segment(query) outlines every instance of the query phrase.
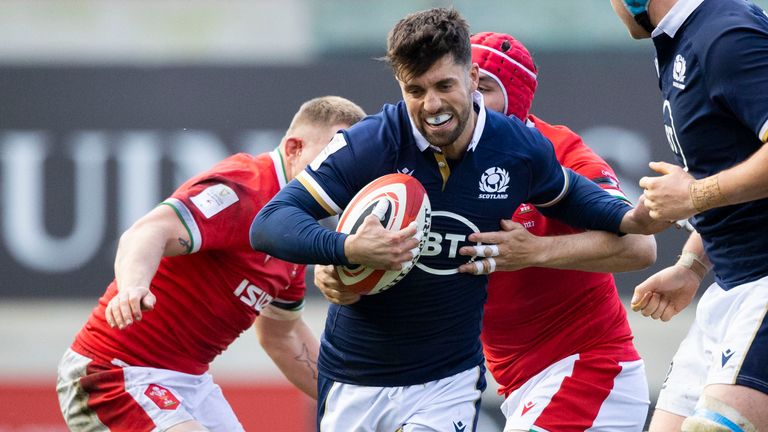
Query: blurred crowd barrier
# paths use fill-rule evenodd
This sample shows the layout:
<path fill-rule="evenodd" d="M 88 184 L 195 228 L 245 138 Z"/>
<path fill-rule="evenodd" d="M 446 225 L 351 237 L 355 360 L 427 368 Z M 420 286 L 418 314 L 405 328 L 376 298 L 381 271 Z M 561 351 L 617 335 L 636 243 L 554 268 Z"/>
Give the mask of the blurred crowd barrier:
<path fill-rule="evenodd" d="M 116 240 L 137 218 L 168 196 L 180 182 L 236 151 L 257 153 L 274 149 L 298 106 L 309 98 L 329 94 L 343 95 L 357 102 L 369 112 L 376 112 L 383 103 L 399 100 L 399 91 L 386 65 L 368 58 L 328 58 L 306 65 L 252 66 L 206 65 L 142 67 L 62 65 L 0 67 L 0 114 L 0 267 L 5 271 L 0 285 L 0 297 L 95 297 L 110 279 Z M 672 160 L 660 122 L 661 100 L 653 88 L 655 79 L 651 60 L 642 54 L 618 52 L 544 52 L 537 56 L 541 73 L 534 113 L 551 123 L 565 123 L 613 165 L 629 197 L 639 197 L 638 179 L 648 173 L 648 160 Z M 676 255 L 683 233 L 660 236 L 660 262 Z"/>

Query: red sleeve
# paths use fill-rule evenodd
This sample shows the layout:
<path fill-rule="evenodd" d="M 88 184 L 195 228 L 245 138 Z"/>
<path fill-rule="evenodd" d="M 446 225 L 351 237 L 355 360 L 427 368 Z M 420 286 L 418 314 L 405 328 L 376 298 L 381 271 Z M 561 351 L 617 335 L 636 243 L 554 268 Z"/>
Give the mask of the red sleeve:
<path fill-rule="evenodd" d="M 188 230 L 192 241 L 190 253 L 206 250 L 221 249 L 236 246 L 248 245 L 248 230 L 251 222 L 258 210 L 256 195 L 236 181 L 219 176 L 193 180 L 183 185 L 163 203 L 172 206 Z"/>
<path fill-rule="evenodd" d="M 284 301 L 295 301 L 302 300 L 305 296 L 306 288 L 306 284 L 305 280 L 306 276 L 306 266 L 295 264 L 294 271 L 290 284 L 286 289 L 279 292 L 277 298 Z"/>
<path fill-rule="evenodd" d="M 558 161 L 565 167 L 569 168 L 591 180 L 613 195 L 628 201 L 620 186 L 618 179 L 610 165 L 585 144 L 579 135 L 563 125 L 551 125 L 533 116 L 530 116 L 537 129 L 553 143 Z"/>

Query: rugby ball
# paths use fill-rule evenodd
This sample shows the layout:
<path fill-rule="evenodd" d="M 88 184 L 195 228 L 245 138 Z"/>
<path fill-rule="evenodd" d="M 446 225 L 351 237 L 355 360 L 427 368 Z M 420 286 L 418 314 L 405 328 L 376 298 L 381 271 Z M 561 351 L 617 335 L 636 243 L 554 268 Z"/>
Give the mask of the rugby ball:
<path fill-rule="evenodd" d="M 375 214 L 386 229 L 398 231 L 415 221 L 417 225 L 417 231 L 422 234 L 417 253 L 412 262 L 400 270 L 379 270 L 360 265 L 354 266 L 336 266 L 336 270 L 343 284 L 358 294 L 377 294 L 390 288 L 404 277 L 417 262 L 426 241 L 430 228 L 430 220 L 431 208 L 429 199 L 424 188 L 418 180 L 408 175 L 397 173 L 382 176 L 368 184 L 355 195 L 346 207 L 341 216 L 336 231 L 353 235 L 368 215 Z"/>

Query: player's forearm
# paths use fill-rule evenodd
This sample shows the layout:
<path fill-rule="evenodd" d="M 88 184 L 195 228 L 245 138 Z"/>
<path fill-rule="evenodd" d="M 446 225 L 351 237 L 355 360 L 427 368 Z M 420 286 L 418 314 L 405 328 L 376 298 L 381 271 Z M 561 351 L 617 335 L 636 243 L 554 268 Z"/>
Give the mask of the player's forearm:
<path fill-rule="evenodd" d="M 710 177 L 694 181 L 689 190 L 694 207 L 699 212 L 712 208 L 762 199 L 768 197 L 768 173 L 766 169 L 768 165 L 768 145 L 764 145 L 745 161 L 736 166 Z"/>
<path fill-rule="evenodd" d="M 303 320 L 299 319 L 295 322 L 275 322 L 279 326 L 291 326 L 290 330 L 286 332 L 257 327 L 257 332 L 261 345 L 273 361 L 290 382 L 313 399 L 317 399 L 317 360 L 319 349 L 319 342 L 310 329 Z M 256 320 L 265 320 L 270 318 L 260 317 Z"/>
<path fill-rule="evenodd" d="M 712 265 L 708 258 L 704 249 L 702 238 L 697 232 L 693 232 L 687 240 L 675 265 L 683 267 L 695 273 L 698 277 L 701 282 L 712 267 Z"/>
<path fill-rule="evenodd" d="M 119 240 L 114 267 L 118 288 L 143 286 L 148 288 L 156 272 L 165 250 L 166 242 L 160 231 L 148 226 L 134 226 L 124 233 Z"/>
<path fill-rule="evenodd" d="M 187 229 L 170 206 L 160 205 L 141 218 L 128 229 L 120 238 L 115 261 L 115 274 L 119 287 L 132 287 L 141 286 L 148 287 L 154 275 L 163 256 L 176 256 L 189 252 L 190 241 Z"/>
<path fill-rule="evenodd" d="M 552 247 L 547 248 L 544 260 L 539 266 L 543 267 L 598 272 L 621 272 L 639 270 L 643 269 L 653 264 L 656 258 L 656 244 L 653 236 L 631 235 L 620 237 L 610 233 L 598 231 L 590 231 L 582 233 L 554 237 L 550 238 L 556 243 Z"/>
<path fill-rule="evenodd" d="M 329 230 L 318 223 L 315 216 L 310 213 L 303 207 L 301 194 L 308 194 L 292 183 L 284 189 L 258 213 L 250 228 L 249 235 L 252 248 L 286 261 L 302 264 L 324 264 L 345 265 L 349 264 L 344 252 L 344 241 L 348 235 Z"/>
<path fill-rule="evenodd" d="M 695 253 L 703 259 L 707 259 L 708 260 L 705 253 L 701 236 L 695 231 L 690 234 L 683 247 L 683 251 L 690 251 Z"/>

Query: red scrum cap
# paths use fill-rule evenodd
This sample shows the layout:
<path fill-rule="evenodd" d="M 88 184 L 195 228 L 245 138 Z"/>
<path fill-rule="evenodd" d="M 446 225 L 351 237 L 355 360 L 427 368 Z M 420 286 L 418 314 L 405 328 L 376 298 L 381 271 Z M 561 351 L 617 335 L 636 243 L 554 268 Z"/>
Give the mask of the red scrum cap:
<path fill-rule="evenodd" d="M 531 107 L 537 85 L 537 69 L 529 52 L 523 44 L 508 34 L 489 32 L 483 32 L 471 36 L 472 52 L 472 61 L 478 64 L 481 72 L 491 77 L 500 85 L 505 97 L 504 113 L 525 120 Z"/>

